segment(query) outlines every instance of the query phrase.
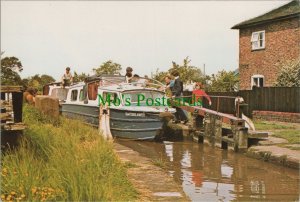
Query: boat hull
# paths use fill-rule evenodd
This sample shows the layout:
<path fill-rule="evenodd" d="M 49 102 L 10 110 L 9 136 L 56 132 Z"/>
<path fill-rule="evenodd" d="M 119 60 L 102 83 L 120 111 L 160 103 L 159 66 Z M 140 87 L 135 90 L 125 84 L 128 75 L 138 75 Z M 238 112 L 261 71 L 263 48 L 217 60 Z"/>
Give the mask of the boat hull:
<path fill-rule="evenodd" d="M 159 117 L 159 113 L 149 112 L 141 112 L 125 110 L 110 108 L 110 128 L 111 132 L 114 137 L 130 139 L 141 140 L 153 140 L 162 128 L 163 122 Z M 72 104 L 62 104 L 62 115 L 66 116 L 66 117 L 79 119 L 93 126 L 98 127 L 99 123 L 99 108 L 95 106 L 88 106 Z"/>

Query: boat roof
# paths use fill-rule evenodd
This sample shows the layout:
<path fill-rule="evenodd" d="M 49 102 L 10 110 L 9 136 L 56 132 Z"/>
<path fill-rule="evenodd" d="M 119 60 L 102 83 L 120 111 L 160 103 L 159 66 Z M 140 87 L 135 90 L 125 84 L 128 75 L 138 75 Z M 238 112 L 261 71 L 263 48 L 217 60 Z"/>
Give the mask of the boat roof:
<path fill-rule="evenodd" d="M 118 74 L 117 75 L 115 74 L 103 74 L 99 75 L 93 75 L 86 78 L 86 81 L 89 82 L 95 81 L 102 80 L 110 82 L 115 82 L 119 83 L 124 82 L 126 81 L 126 77 Z"/>
<path fill-rule="evenodd" d="M 80 83 L 76 83 L 68 87 L 70 88 L 74 88 L 83 86 L 86 84 L 83 82 L 78 82 Z"/>
<path fill-rule="evenodd" d="M 141 86 L 139 83 L 121 83 L 118 85 L 119 84 L 115 84 L 107 86 L 100 87 L 100 89 L 104 90 L 115 91 L 121 92 L 128 91 L 145 90 L 157 91 L 164 92 L 154 88 L 149 88 Z"/>
<path fill-rule="evenodd" d="M 164 92 L 154 88 L 149 88 L 141 86 L 139 83 L 122 83 L 118 84 L 115 84 L 103 86 L 98 87 L 98 89 L 110 91 L 114 91 L 121 92 L 128 91 L 145 90 L 155 91 Z M 69 88 L 71 89 L 74 88 L 82 87 L 86 84 L 84 82 L 80 82 L 70 86 Z"/>

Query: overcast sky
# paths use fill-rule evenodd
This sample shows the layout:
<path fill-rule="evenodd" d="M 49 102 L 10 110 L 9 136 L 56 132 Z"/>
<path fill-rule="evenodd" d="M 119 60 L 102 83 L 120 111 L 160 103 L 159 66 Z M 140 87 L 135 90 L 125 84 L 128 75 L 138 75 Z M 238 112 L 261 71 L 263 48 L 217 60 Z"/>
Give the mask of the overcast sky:
<path fill-rule="evenodd" d="M 142 76 L 146 74 L 150 76 L 157 68 L 164 71 L 170 68 L 172 60 L 181 64 L 186 55 L 190 57 L 192 65 L 202 69 L 205 62 L 207 74 L 215 73 L 223 69 L 228 70 L 235 70 L 238 66 L 238 31 L 229 29 L 234 25 L 250 18 L 255 17 L 289 2 L 289 1 L 157 1 L 150 2 L 134 1 L 125 2 L 121 1 L 91 1 L 87 2 L 83 1 L 1 1 L 1 51 L 6 51 L 2 57 L 15 56 L 21 60 L 24 69 L 21 74 L 22 78 L 36 74 L 48 74 L 59 80 L 67 66 L 71 66 L 71 71 L 91 73 L 92 68 L 98 67 L 104 62 L 110 59 L 122 65 L 123 71 L 129 66 L 133 67 L 134 72 Z"/>

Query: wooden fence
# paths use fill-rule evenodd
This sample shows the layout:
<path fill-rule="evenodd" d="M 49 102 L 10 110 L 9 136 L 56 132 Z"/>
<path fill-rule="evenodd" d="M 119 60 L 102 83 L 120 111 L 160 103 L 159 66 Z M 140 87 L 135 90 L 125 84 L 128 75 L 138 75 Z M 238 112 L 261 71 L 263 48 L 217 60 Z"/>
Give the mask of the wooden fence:
<path fill-rule="evenodd" d="M 265 87 L 261 88 L 256 88 L 252 90 L 243 90 L 236 92 L 207 92 L 207 94 L 211 96 L 212 104 L 211 109 L 217 111 L 230 114 L 236 114 L 235 107 L 234 98 L 218 97 L 213 96 L 227 96 L 232 97 L 241 96 L 244 100 L 247 105 L 241 107 L 241 109 L 246 116 L 252 117 L 253 110 L 272 111 L 285 112 L 300 113 L 300 87 Z M 208 107 L 208 102 L 204 99 L 204 107 Z M 184 95 L 190 95 L 192 92 L 185 92 Z"/>

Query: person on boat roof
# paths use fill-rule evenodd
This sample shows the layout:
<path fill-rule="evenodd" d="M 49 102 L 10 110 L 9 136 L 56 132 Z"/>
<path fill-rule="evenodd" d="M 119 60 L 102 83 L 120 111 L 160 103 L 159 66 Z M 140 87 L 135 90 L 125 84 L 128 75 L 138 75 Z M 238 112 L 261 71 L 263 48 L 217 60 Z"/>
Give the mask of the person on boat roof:
<path fill-rule="evenodd" d="M 68 86 L 70 86 L 73 82 L 73 77 L 70 71 L 70 67 L 67 67 L 66 70 L 65 74 L 62 76 L 62 83 L 63 87 Z"/>
<path fill-rule="evenodd" d="M 133 72 L 132 74 L 133 70 L 131 67 L 127 67 L 126 70 L 126 76 L 125 74 L 126 78 L 126 82 L 129 83 L 131 83 L 131 79 L 133 78 Z"/>

